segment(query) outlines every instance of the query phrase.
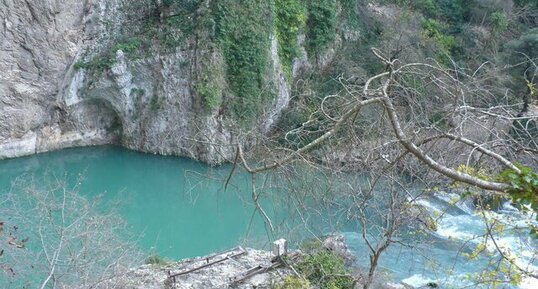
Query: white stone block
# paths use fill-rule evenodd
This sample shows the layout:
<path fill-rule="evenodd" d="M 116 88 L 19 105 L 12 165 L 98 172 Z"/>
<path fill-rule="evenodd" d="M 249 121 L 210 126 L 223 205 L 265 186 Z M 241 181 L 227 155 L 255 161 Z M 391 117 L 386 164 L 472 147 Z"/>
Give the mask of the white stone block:
<path fill-rule="evenodd" d="M 281 256 L 283 256 L 287 254 L 287 241 L 284 239 L 280 239 L 273 242 L 273 254 L 278 257 Z"/>

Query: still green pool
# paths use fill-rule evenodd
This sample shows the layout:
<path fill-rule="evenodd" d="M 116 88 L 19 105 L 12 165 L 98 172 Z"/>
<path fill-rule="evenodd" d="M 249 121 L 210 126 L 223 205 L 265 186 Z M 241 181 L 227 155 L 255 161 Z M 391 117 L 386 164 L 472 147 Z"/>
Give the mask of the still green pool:
<path fill-rule="evenodd" d="M 231 171 L 231 166 L 211 167 L 185 158 L 167 157 L 140 153 L 112 146 L 78 148 L 46 153 L 20 158 L 0 161 L 0 186 L 3 191 L 10 190 L 14 181 L 18 178 L 28 178 L 38 183 L 56 179 L 65 180 L 82 195 L 89 198 L 101 197 L 104 204 L 115 205 L 128 226 L 130 230 L 136 237 L 141 248 L 146 252 L 170 258 L 182 258 L 202 255 L 233 247 L 247 241 L 250 246 L 258 244 L 260 246 L 267 242 L 263 222 L 258 214 L 254 214 L 254 207 L 251 200 L 248 176 L 237 170 L 225 191 L 224 184 Z"/>

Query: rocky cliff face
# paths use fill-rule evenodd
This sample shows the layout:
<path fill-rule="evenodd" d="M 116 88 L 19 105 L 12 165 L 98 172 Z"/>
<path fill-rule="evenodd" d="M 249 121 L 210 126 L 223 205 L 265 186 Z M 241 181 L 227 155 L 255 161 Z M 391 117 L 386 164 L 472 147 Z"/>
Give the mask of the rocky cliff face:
<path fill-rule="evenodd" d="M 263 73 L 265 82 L 271 84 L 273 98 L 264 104 L 265 114 L 259 115 L 257 120 L 239 127 L 232 114 L 224 111 L 226 97 L 233 99 L 233 93 L 226 92 L 227 84 L 222 73 L 226 68 L 222 50 L 217 47 L 204 44 L 212 29 L 200 29 L 182 38 L 174 38 L 178 43 L 166 46 L 164 40 L 150 33 L 166 33 L 169 14 L 183 14 L 182 8 L 164 7 L 161 1 L 94 0 L 78 1 L 45 0 L 41 1 L 9 0 L 0 2 L 0 15 L 3 20 L 0 29 L 0 71 L 0 158 L 19 156 L 66 147 L 112 143 L 118 143 L 132 149 L 155 153 L 187 156 L 210 163 L 218 163 L 233 155 L 234 143 L 244 141 L 239 131 L 255 128 L 266 131 L 289 101 L 289 90 L 276 52 L 277 44 L 273 36 L 267 51 L 269 66 Z M 219 85 L 208 90 L 220 101 L 215 105 L 204 104 L 200 81 L 208 78 Z M 209 9 L 212 1 L 204 1 L 202 5 L 191 13 L 198 15 Z M 147 24 L 155 28 L 139 33 L 133 45 L 132 31 L 139 31 Z M 179 22 L 194 22 L 188 14 L 181 15 Z M 178 36 L 179 28 L 164 36 Z M 138 53 L 132 53 L 133 48 L 138 49 Z"/>
<path fill-rule="evenodd" d="M 13 157 L 47 149 L 55 144 L 62 147 L 66 143 L 86 140 L 75 131 L 65 132 L 61 139 L 53 139 L 58 137 L 60 112 L 57 108 L 61 101 L 60 91 L 67 69 L 80 49 L 83 40 L 85 3 L 78 1 L 28 1 L 9 0 L 0 2 L 0 16 L 3 20 L 0 29 L 0 68 L 1 72 L 0 77 L 0 157 Z"/>
<path fill-rule="evenodd" d="M 420 62 L 431 58 L 442 64 L 452 58 L 464 62 L 473 69 L 482 65 L 476 56 L 493 42 L 503 43 L 520 36 L 500 33 L 505 21 L 518 19 L 511 11 L 511 1 L 490 1 L 487 14 L 501 22 L 484 23 L 485 3 L 444 5 L 446 1 L 432 1 L 438 4 L 412 6 L 391 4 L 386 1 L 348 0 L 307 1 L 301 0 L 63 0 L 3 0 L 0 7 L 0 158 L 13 157 L 67 147 L 111 143 L 146 152 L 181 155 L 215 164 L 231 158 L 237 143 L 254 143 L 258 134 L 268 132 L 279 118 L 280 113 L 289 103 L 291 82 L 296 90 L 287 119 L 283 118 L 276 132 L 286 132 L 303 125 L 320 105 L 321 95 L 342 95 L 342 84 L 359 87 L 368 77 L 384 69 L 369 47 L 381 47 L 386 55 L 398 58 L 403 63 Z M 516 78 L 511 79 L 521 87 L 527 86 Z M 508 88 L 500 84 L 500 96 Z M 500 55 L 490 54 L 489 58 L 494 59 Z"/>

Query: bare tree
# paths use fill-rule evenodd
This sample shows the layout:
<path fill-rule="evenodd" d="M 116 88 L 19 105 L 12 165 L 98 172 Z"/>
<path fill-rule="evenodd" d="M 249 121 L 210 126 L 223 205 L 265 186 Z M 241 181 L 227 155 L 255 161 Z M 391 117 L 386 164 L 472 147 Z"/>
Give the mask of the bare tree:
<path fill-rule="evenodd" d="M 18 180 L 11 190 L 0 197 L 0 217 L 2 215 L 0 235 L 0 281 L 1 288 L 98 288 L 100 284 L 124 273 L 142 260 L 140 253 L 127 233 L 126 225 L 115 212 L 104 213 L 99 209 L 99 200 L 89 200 L 77 193 L 77 187 L 71 188 L 66 182 L 55 181 L 46 188 L 37 188 L 25 178 Z"/>
<path fill-rule="evenodd" d="M 451 183 L 476 190 L 484 195 L 509 197 L 514 191 L 514 184 L 494 176 L 504 170 L 510 170 L 516 176 L 522 177 L 528 174 L 528 169 L 523 170 L 515 162 L 531 165 L 536 151 L 526 143 L 520 142 L 511 132 L 513 120 L 517 118 L 522 104 L 511 102 L 507 96 L 498 94 L 492 89 L 491 78 L 487 68 L 492 65 L 486 62 L 476 70 L 468 72 L 455 65 L 452 70 L 436 63 L 402 63 L 397 59 L 385 56 L 380 50 L 372 49 L 373 54 L 386 66 L 386 71 L 366 79 L 362 85 L 348 84 L 342 79 L 343 89 L 341 94 L 322 97 L 318 110 L 310 113 L 310 118 L 299 127 L 287 132 L 283 141 L 276 142 L 266 141 L 267 146 L 259 146 L 249 149 L 237 144 L 235 159 L 230 161 L 245 168 L 252 177 L 254 189 L 257 174 L 305 163 L 312 166 L 325 166 L 336 173 L 348 170 L 372 173 L 374 179 L 405 175 L 426 184 Z M 386 207 L 380 237 L 375 244 L 370 242 L 366 214 L 360 210 L 368 204 L 374 190 L 372 185 L 368 195 L 355 190 L 354 207 L 355 216 L 361 224 L 362 235 L 370 250 L 370 268 L 363 288 L 368 288 L 372 283 L 380 256 L 391 243 L 398 242 L 397 231 L 412 221 L 415 204 L 411 194 L 389 194 L 390 204 Z M 258 201 L 258 193 L 253 189 L 252 199 L 271 231 L 275 228 L 268 215 Z M 538 197 L 538 186 L 530 187 Z M 538 116 L 529 115 L 526 119 L 534 121 Z M 260 155 L 269 157 L 260 160 Z M 402 191 L 406 188 L 399 186 Z"/>

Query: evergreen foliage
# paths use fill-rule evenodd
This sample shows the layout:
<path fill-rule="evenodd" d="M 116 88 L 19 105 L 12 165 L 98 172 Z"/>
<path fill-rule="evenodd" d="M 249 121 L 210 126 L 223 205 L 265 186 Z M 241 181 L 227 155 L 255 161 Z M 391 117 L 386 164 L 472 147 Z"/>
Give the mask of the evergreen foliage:
<path fill-rule="evenodd" d="M 320 0 L 318 1 L 311 1 L 307 7 L 308 13 L 306 37 L 306 48 L 309 55 L 317 55 L 325 49 L 329 44 L 333 42 L 336 36 L 337 17 L 336 16 L 336 0 Z"/>
<path fill-rule="evenodd" d="M 128 54 L 132 53 L 138 49 L 140 47 L 141 43 L 139 39 L 137 38 L 131 38 L 124 42 L 119 43 L 114 46 L 113 51 L 114 52 L 121 50 L 125 53 Z"/>
<path fill-rule="evenodd" d="M 272 1 L 256 0 L 242 0 L 238 1 L 224 0 L 216 3 L 214 8 L 216 28 L 216 39 L 223 52 L 227 69 L 227 79 L 231 90 L 236 97 L 230 104 L 235 117 L 244 124 L 250 122 L 260 115 L 263 106 L 272 96 L 271 90 L 266 88 L 264 76 L 269 66 L 270 37 L 272 32 L 272 25 L 267 25 L 272 22 L 271 16 L 272 6 Z"/>
<path fill-rule="evenodd" d="M 344 260 L 331 251 L 322 248 L 304 256 L 304 259 L 296 266 L 298 271 L 305 276 L 310 282 L 310 283 L 315 285 L 322 289 L 350 289 L 354 288 L 354 283 L 349 271 L 345 266 Z"/>
<path fill-rule="evenodd" d="M 538 28 L 534 28 L 524 33 L 517 39 L 510 42 L 506 45 L 505 57 L 505 61 L 512 66 L 510 70 L 509 70 L 512 81 L 509 85 L 514 92 L 516 100 L 523 100 L 522 114 L 528 111 L 529 106 L 537 97 L 536 89 L 537 83 L 535 76 L 537 68 L 532 63 L 533 60 L 535 63 L 538 58 Z M 536 130 L 536 122 L 534 122 L 534 127 L 531 122 L 531 126 L 523 125 L 523 121 L 514 123 L 517 130 L 527 131 L 523 128 L 529 127 L 531 131 Z M 538 136 L 537 132 L 534 136 Z"/>
<path fill-rule="evenodd" d="M 529 58 L 534 58 L 538 57 L 538 28 L 534 28 L 529 30 L 522 34 L 522 35 L 519 39 L 512 41 L 508 46 L 517 52 L 523 53 L 529 56 Z"/>
<path fill-rule="evenodd" d="M 517 5 L 522 6 L 528 5 L 538 7 L 538 0 L 514 0 L 514 1 Z"/>
<path fill-rule="evenodd" d="M 205 106 L 210 109 L 214 109 L 218 108 L 221 104 L 222 100 L 222 84 L 220 84 L 218 80 L 218 76 L 211 75 L 207 72 L 203 72 L 196 83 L 194 85 L 195 90 L 198 96 L 202 97 L 202 100 Z"/>
<path fill-rule="evenodd" d="M 299 0 L 275 0 L 276 31 L 276 35 L 278 42 L 278 54 L 285 72 L 290 79 L 293 61 L 295 58 L 300 56 L 300 51 L 298 41 L 299 34 L 304 27 L 306 19 L 306 12 L 303 3 Z"/>
<path fill-rule="evenodd" d="M 306 280 L 304 280 L 298 277 L 292 276 L 285 276 L 283 279 L 282 283 L 276 285 L 274 289 L 309 289 L 310 287 L 310 283 Z"/>
<path fill-rule="evenodd" d="M 518 173 L 511 169 L 504 170 L 499 176 L 499 180 L 503 182 L 508 183 L 510 187 L 507 192 L 511 197 L 514 203 L 522 205 L 528 205 L 534 212 L 538 212 L 538 174 L 533 171 L 530 167 L 526 167 L 518 164 L 517 166 L 521 173 Z M 538 238 L 538 227 L 531 227 L 531 234 L 534 238 Z M 538 214 L 535 219 L 538 221 Z"/>

